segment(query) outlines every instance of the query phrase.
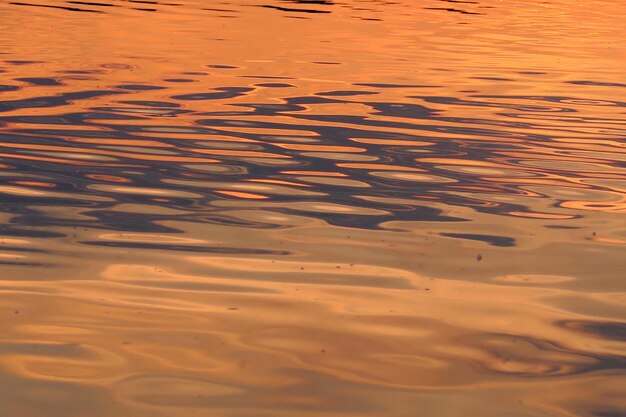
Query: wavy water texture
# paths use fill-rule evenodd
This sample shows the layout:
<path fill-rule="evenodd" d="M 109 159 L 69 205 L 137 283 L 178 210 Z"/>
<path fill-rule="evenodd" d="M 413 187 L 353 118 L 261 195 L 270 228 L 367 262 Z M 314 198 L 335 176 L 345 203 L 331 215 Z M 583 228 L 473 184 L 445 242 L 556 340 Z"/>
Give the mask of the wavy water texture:
<path fill-rule="evenodd" d="M 623 29 L 626 13 L 618 2 L 524 2 L 428 0 L 422 2 L 278 0 L 211 3 L 199 0 L 22 1 L 0 3 L 0 364 L 0 416 L 64 416 L 351 416 L 616 417 L 626 415 L 626 221 L 626 114 Z"/>

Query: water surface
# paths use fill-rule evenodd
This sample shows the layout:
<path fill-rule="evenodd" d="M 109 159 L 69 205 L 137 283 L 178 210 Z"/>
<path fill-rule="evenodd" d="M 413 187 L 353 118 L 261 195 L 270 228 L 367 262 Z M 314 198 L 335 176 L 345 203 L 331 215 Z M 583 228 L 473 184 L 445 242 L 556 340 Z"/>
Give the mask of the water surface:
<path fill-rule="evenodd" d="M 101 0 L 95 1 L 27 0 L 0 3 L 0 415 L 12 417 L 346 416 L 619 417 L 626 415 L 626 99 L 625 3 L 554 1 L 305 1 Z"/>

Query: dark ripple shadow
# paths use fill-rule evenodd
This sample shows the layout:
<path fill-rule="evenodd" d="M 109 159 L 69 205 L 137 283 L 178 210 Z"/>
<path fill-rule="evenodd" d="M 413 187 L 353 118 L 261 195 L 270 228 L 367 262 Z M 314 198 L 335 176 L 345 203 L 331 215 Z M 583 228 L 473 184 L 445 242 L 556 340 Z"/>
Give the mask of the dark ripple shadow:
<path fill-rule="evenodd" d="M 484 235 L 473 234 L 451 233 L 441 233 L 442 236 L 450 237 L 454 238 L 472 240 L 484 242 L 492 246 L 503 247 L 508 247 L 515 246 L 515 239 L 508 237 L 504 236 Z"/>
<path fill-rule="evenodd" d="M 112 198 L 115 203 L 136 203 L 188 211 L 192 222 L 235 222 L 224 213 L 206 214 L 212 201 L 229 199 L 218 189 L 196 189 L 197 198 L 167 198 L 161 202 L 149 196 L 113 194 L 89 189 L 95 175 L 117 177 L 119 169 L 140 170 L 122 179 L 125 185 L 174 194 L 187 188 L 170 182 L 179 180 L 212 181 L 224 176 L 183 167 L 184 163 L 214 162 L 238 167 L 240 173 L 229 180 L 249 189 L 251 180 L 290 181 L 293 187 L 305 187 L 322 195 L 309 197 L 307 201 L 379 210 L 379 214 L 328 213 L 318 212 L 307 214 L 332 224 L 374 230 L 387 221 L 466 222 L 470 219 L 444 215 L 441 209 L 429 207 L 423 200 L 470 208 L 477 212 L 501 216 L 530 212 L 528 207 L 514 201 L 489 201 L 489 196 L 529 196 L 524 186 L 551 176 L 550 167 L 531 168 L 522 157 L 502 157 L 509 152 L 523 153 L 539 142 L 547 150 L 555 139 L 544 132 L 546 116 L 563 118 L 583 106 L 623 106 L 619 101 L 582 100 L 563 96 L 514 96 L 474 95 L 469 99 L 428 95 L 410 96 L 404 102 L 363 100 L 364 96 L 375 95 L 388 88 L 428 87 L 420 85 L 361 83 L 373 90 L 342 90 L 322 91 L 305 96 L 287 96 L 276 102 L 240 102 L 243 97 L 255 94 L 261 88 L 294 86 L 282 83 L 216 87 L 207 92 L 168 94 L 175 87 L 137 83 L 116 85 L 116 90 L 90 90 L 0 102 L 0 111 L 11 112 L 21 109 L 49 109 L 83 103 L 84 112 L 31 115 L 10 115 L 0 117 L 5 127 L 0 133 L 2 158 L 19 166 L 20 171 L 51 174 L 56 192 L 77 193 Z M 135 214 L 122 221 L 106 211 L 106 205 L 44 195 L 39 197 L 11 196 L 4 204 L 44 205 L 48 203 L 78 207 L 100 207 L 94 227 L 112 230 L 142 230 L 148 232 L 176 232 L 155 225 L 159 217 Z M 282 173 L 286 169 L 272 161 L 283 159 L 294 171 L 339 172 L 355 184 L 343 185 L 336 181 L 302 183 L 297 176 Z M 493 119 L 458 117 L 438 109 L 439 105 L 509 111 Z M 515 247 L 515 238 L 482 234 L 443 233 L 447 237 L 480 241 L 496 247 Z M 271 211 L 302 215 L 289 204 L 303 200 L 298 194 L 268 194 L 260 195 L 279 205 Z M 366 115 L 354 115 L 349 111 L 332 114 L 317 114 L 316 107 L 330 105 L 355 106 L 365 111 Z M 208 100 L 232 106 L 234 111 L 197 111 L 193 108 Z M 29 215 L 26 220 L 35 224 L 62 226 L 62 220 L 42 220 Z M 49 86 L 49 78 L 23 78 L 34 82 L 33 88 Z M 607 123 L 612 119 L 596 120 L 575 116 L 578 123 Z M 184 127 L 165 121 L 165 117 L 188 120 Z M 168 137 L 169 133 L 194 136 L 194 141 Z M 237 69 L 230 64 L 209 64 L 214 69 Z M 576 127 L 553 127 L 562 134 L 576 131 Z M 67 165 L 74 166 L 75 175 L 61 175 Z M 308 136 L 293 139 L 291 131 L 306 131 Z M 395 198 L 415 201 L 410 205 L 392 202 Z M 280 77 L 242 75 L 237 77 L 289 79 Z M 239 227 L 262 227 L 244 221 Z M 482 198 L 473 197 L 468 191 L 480 191 Z M 484 174 L 477 168 L 485 162 Z M 124 100 L 112 101 L 122 93 Z M 226 137 L 227 141 L 216 140 L 215 136 Z M 19 88 L 7 85 L 7 92 Z M 158 92 L 159 99 L 152 98 L 152 92 Z M 86 104 L 97 99 L 98 105 Z M 569 219 L 581 216 L 570 213 Z"/>
<path fill-rule="evenodd" d="M 57 96 L 47 96 L 25 99 L 4 101 L 0 102 L 0 112 L 8 112 L 16 109 L 31 108 L 43 108 L 58 107 L 68 105 L 73 101 L 80 100 L 89 99 L 108 95 L 123 94 L 122 92 L 111 90 L 112 91 L 100 90 L 95 90 L 89 91 L 64 93 Z"/>
<path fill-rule="evenodd" d="M 44 8 L 60 9 L 61 10 L 73 12 L 94 13 L 104 13 L 98 10 L 81 8 L 77 7 L 52 5 L 37 4 L 18 2 L 12 2 L 8 4 L 19 6 L 39 7 Z"/>
<path fill-rule="evenodd" d="M 626 342 L 626 324 L 625 322 L 580 320 L 578 321 L 571 320 L 556 323 L 558 326 L 596 338 L 615 341 Z"/>
<path fill-rule="evenodd" d="M 626 368 L 626 356 L 587 352 L 565 347 L 557 342 L 511 334 L 490 334 L 486 333 L 458 339 L 462 343 L 466 343 L 488 353 L 490 357 L 486 360 L 476 361 L 484 372 L 509 376 L 519 378 L 560 378 L 568 376 L 614 371 L 623 372 Z"/>

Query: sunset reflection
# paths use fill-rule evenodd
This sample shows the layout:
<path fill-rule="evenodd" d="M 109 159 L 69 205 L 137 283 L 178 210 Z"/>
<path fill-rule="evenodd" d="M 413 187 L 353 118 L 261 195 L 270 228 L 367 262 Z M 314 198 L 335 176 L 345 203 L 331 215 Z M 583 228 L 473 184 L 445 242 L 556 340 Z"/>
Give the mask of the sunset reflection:
<path fill-rule="evenodd" d="M 273 0 L 211 3 L 201 0 L 23 1 L 0 3 L 0 329 L 1 417 L 355 416 L 614 417 L 626 415 L 626 220 L 626 153 L 624 8 L 617 2 L 428 1 L 415 2 Z"/>

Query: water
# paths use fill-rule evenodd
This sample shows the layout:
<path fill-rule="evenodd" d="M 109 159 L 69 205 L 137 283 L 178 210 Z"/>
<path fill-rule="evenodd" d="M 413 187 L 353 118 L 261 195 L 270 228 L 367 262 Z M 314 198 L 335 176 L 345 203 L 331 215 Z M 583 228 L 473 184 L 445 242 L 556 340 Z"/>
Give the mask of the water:
<path fill-rule="evenodd" d="M 626 415 L 626 221 L 625 2 L 523 1 L 303 1 L 103 0 L 93 1 L 25 0 L 0 4 L 0 413 L 9 417 L 350 416 L 617 417 Z"/>

